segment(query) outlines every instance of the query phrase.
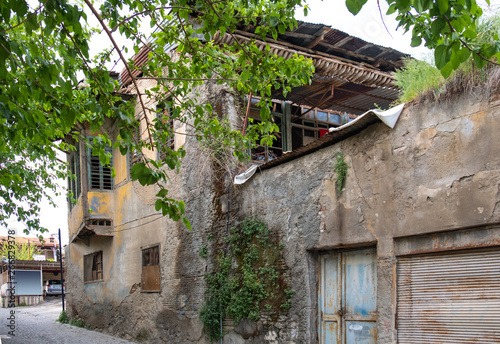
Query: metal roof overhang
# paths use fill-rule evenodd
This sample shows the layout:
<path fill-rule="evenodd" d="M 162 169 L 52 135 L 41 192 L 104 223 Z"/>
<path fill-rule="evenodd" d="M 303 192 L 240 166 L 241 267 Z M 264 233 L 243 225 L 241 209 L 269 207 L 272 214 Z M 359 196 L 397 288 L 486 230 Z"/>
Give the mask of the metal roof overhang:
<path fill-rule="evenodd" d="M 261 51 L 269 47 L 269 53 L 285 58 L 289 58 L 295 54 L 300 55 L 311 60 L 315 68 L 315 72 L 311 84 L 293 88 L 284 98 L 281 89 L 274 89 L 271 96 L 273 99 L 289 101 L 299 106 L 305 106 L 359 115 L 375 107 L 388 108 L 393 101 L 398 98 L 399 92 L 391 74 L 397 67 L 402 65 L 402 59 L 407 56 L 391 48 L 381 47 L 361 40 L 324 25 L 299 22 L 298 27 L 293 31 L 288 31 L 276 40 L 269 38 L 264 41 L 260 40 L 248 27 L 243 30 L 236 30 L 234 34 L 214 35 L 214 42 L 221 44 L 232 44 L 236 40 L 241 43 L 253 41 Z"/>

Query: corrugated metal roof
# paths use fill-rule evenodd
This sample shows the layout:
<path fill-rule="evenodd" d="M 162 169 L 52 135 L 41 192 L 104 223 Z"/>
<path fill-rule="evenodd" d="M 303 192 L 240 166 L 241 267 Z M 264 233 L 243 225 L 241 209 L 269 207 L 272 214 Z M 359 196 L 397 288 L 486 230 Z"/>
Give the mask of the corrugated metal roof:
<path fill-rule="evenodd" d="M 357 37 L 351 36 L 344 32 L 326 25 L 320 24 L 316 24 L 298 21 L 297 26 L 294 30 L 287 30 L 285 33 L 278 36 L 278 40 L 291 43 L 300 46 L 322 53 L 357 62 L 367 63 L 383 71 L 392 71 L 401 66 L 402 60 L 408 55 L 391 48 L 386 47 L 367 42 Z"/>
<path fill-rule="evenodd" d="M 132 59 L 138 68 L 132 68 L 132 76 L 137 77 L 142 74 L 140 69 L 147 61 L 149 52 L 151 51 L 149 46 L 145 44 L 139 51 Z M 121 73 L 120 77 L 120 81 L 121 85 L 125 86 L 132 82 L 132 78 L 129 73 L 126 67 Z"/>
<path fill-rule="evenodd" d="M 298 54 L 311 59 L 315 68 L 315 73 L 312 84 L 294 88 L 285 98 L 280 89 L 273 90 L 270 98 L 290 101 L 298 105 L 303 105 L 359 115 L 375 107 L 387 108 L 398 96 L 398 91 L 391 73 L 403 64 L 403 59 L 409 56 L 394 49 L 370 43 L 329 26 L 298 21 L 296 27 L 292 30 L 288 30 L 283 34 L 279 34 L 277 40 L 268 37 L 265 41 L 260 40 L 258 36 L 254 35 L 255 27 L 249 26 L 241 26 L 231 35 L 227 34 L 223 35 L 217 34 L 213 37 L 214 42 L 220 44 L 234 44 L 235 39 L 241 42 L 254 41 L 261 50 L 269 47 L 270 53 L 286 58 Z M 136 65 L 141 65 L 146 62 L 149 51 L 149 47 L 144 47 L 134 58 Z M 127 85 L 132 80 L 125 69 L 121 76 L 122 85 Z M 136 70 L 131 73 L 137 77 L 141 72 Z"/>

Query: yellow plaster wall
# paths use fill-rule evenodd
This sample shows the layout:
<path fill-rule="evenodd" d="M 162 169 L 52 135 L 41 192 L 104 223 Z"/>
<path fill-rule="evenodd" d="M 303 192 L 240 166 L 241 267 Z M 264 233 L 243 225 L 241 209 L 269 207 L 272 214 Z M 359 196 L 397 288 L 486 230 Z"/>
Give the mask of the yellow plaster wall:
<path fill-rule="evenodd" d="M 120 183 L 126 180 L 127 176 L 127 156 L 122 155 L 119 149 L 117 148 L 113 150 L 113 165 L 116 174 L 114 180 L 115 185 Z"/>
<path fill-rule="evenodd" d="M 83 220 L 83 212 L 82 197 L 80 197 L 77 202 L 69 213 L 68 220 L 68 224 L 69 236 L 70 238 L 75 234 Z"/>
<path fill-rule="evenodd" d="M 109 218 L 113 218 L 114 212 L 114 202 L 113 191 L 108 192 L 100 191 L 101 192 L 91 191 L 93 192 L 88 192 L 88 196 L 89 208 L 91 210 L 90 217 Z"/>

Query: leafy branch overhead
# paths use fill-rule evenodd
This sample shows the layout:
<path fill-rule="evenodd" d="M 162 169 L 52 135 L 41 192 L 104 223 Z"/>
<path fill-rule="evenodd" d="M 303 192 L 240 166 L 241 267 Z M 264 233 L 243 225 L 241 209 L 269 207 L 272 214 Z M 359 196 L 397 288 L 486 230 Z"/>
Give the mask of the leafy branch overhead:
<path fill-rule="evenodd" d="M 41 185 L 56 190 L 56 179 L 68 174 L 57 158 L 57 151 L 72 152 L 80 141 L 86 141 L 79 129 L 86 123 L 99 135 L 93 141 L 92 155 L 99 156 L 103 164 L 110 164 L 105 149 L 109 145 L 125 154 L 130 151 L 157 151 L 162 145 L 163 161 L 150 160 L 145 153 L 132 170 L 132 178 L 144 185 L 156 184 L 160 187 L 155 208 L 175 220 L 182 219 L 189 228 L 189 222 L 184 216 L 184 202 L 167 196 L 168 170 L 178 170 L 185 150 L 165 147 L 164 143 L 174 132 L 160 112 L 157 120 L 150 120 L 157 107 L 149 105 L 162 102 L 170 108 L 169 119 L 178 121 L 188 127 L 186 135 L 195 136 L 200 142 L 227 147 L 240 161 L 246 158 L 246 149 L 253 143 L 247 138 L 270 137 L 268 132 L 277 129 L 270 121 L 268 107 L 262 106 L 263 122 L 250 128 L 246 137 L 229 126 L 223 117 L 213 115 L 211 105 L 197 103 L 196 91 L 198 86 L 208 82 L 224 85 L 243 94 L 253 93 L 262 97 L 262 104 L 268 102 L 271 88 L 282 88 L 286 93 L 291 87 L 310 82 L 313 65 L 297 55 L 286 60 L 271 53 L 269 49 L 259 50 L 254 42 L 232 39 L 232 43 L 216 44 L 213 38 L 226 34 L 232 37 L 237 25 L 261 25 L 258 33 L 262 38 L 273 37 L 294 25 L 294 9 L 302 0 L 264 0 L 215 2 L 210 0 L 189 1 L 185 0 L 111 0 L 95 2 L 85 0 L 77 5 L 65 0 L 41 0 L 32 7 L 33 1 L 17 0 L 0 3 L 0 134 L 5 138 L 0 145 L 0 224 L 6 226 L 9 218 L 15 216 L 29 228 L 40 229 L 36 203 L 43 197 L 50 197 Z M 136 95 L 136 102 L 140 108 L 137 117 L 133 102 L 122 102 L 119 83 L 112 79 L 104 66 L 112 63 L 113 53 L 117 54 L 131 78 L 129 93 Z M 149 51 L 147 64 L 138 65 L 126 58 L 127 52 L 117 42 L 126 40 L 136 54 L 146 47 Z M 89 47 L 91 36 L 99 32 L 109 41 L 108 48 L 92 57 Z M 110 120 L 116 122 L 119 134 L 115 136 L 102 130 L 103 124 Z M 142 79 L 156 80 L 156 87 L 146 90 L 139 89 L 139 73 Z M 146 32 L 145 26 L 153 28 L 152 40 Z M 95 29 L 90 26 L 90 17 L 99 24 Z M 26 162 L 29 167 L 27 171 L 19 167 Z"/>
<path fill-rule="evenodd" d="M 489 63 L 497 65 L 500 57 L 500 44 L 498 32 L 492 32 L 488 35 L 478 35 L 478 28 L 483 11 L 475 0 L 386 0 L 389 5 L 386 15 L 397 14 L 398 27 L 402 27 L 406 32 L 411 30 L 412 34 L 411 46 L 418 47 L 423 43 L 427 47 L 434 50 L 435 62 L 436 66 L 446 78 L 472 55 L 476 67 L 481 68 Z M 357 14 L 368 0 L 346 0 L 346 4 L 351 13 Z M 490 1 L 486 0 L 486 4 L 490 5 Z"/>
<path fill-rule="evenodd" d="M 131 175 L 143 185 L 157 184 L 159 188 L 155 208 L 175 220 L 182 220 L 189 228 L 189 222 L 184 216 L 185 203 L 168 195 L 168 170 L 178 171 L 185 151 L 164 145 L 173 134 L 181 134 L 196 138 L 200 145 L 228 151 L 241 160 L 246 159 L 246 151 L 257 140 L 269 143 L 278 127 L 270 119 L 270 97 L 272 89 L 280 89 L 286 94 L 293 87 L 309 83 L 313 73 L 312 63 L 300 56 L 279 57 L 267 46 L 258 46 L 253 40 L 238 38 L 235 33 L 239 27 L 256 26 L 255 34 L 262 40 L 274 39 L 295 25 L 294 14 L 297 8 L 309 9 L 303 0 L 111 0 L 72 2 L 65 0 L 9 0 L 0 2 L 0 133 L 3 139 L 0 144 L 0 225 L 5 226 L 10 218 L 25 223 L 27 229 L 40 230 L 38 202 L 58 190 L 57 179 L 70 175 L 65 163 L 58 160 L 58 152 L 72 153 L 82 141 L 89 145 L 81 131 L 87 124 L 97 135 L 93 142 L 92 154 L 99 157 L 103 164 L 109 164 L 110 158 L 105 147 L 110 146 L 124 154 L 131 152 L 156 152 L 162 147 L 162 161 L 149 158 L 152 154 L 142 154 Z M 426 45 L 436 49 L 436 61 L 444 75 L 473 53 L 478 67 L 498 56 L 498 37 L 493 35 L 478 43 L 476 35 L 477 22 L 482 12 L 474 0 L 433 1 L 389 0 L 389 12 L 397 12 L 400 26 L 413 31 L 413 45 L 419 45 L 424 39 Z M 250 126 L 244 135 L 230 125 L 223 114 L 215 114 L 210 104 L 198 102 L 197 87 L 208 83 L 222 85 L 239 96 L 252 94 L 260 97 L 261 121 Z M 105 68 L 115 63 L 122 62 L 130 80 L 125 91 Z M 88 46 L 92 36 L 98 34 L 110 44 L 94 56 Z M 349 9 L 356 14 L 367 0 L 346 0 Z M 148 60 L 141 64 L 126 59 L 133 53 L 145 52 Z M 140 88 L 141 80 L 154 80 L 157 86 L 146 90 Z M 171 119 L 188 128 L 180 133 L 168 124 Z M 104 124 L 113 121 L 116 132 L 106 132 Z M 123 91 L 135 97 L 135 102 L 122 100 Z M 155 104 L 169 109 L 168 115 Z M 130 51 L 122 46 L 124 40 Z"/>

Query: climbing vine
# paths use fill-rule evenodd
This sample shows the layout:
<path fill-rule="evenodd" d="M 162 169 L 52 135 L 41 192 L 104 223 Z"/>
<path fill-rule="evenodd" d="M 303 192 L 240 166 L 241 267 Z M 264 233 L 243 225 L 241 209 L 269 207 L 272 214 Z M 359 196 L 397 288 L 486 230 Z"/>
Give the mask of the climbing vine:
<path fill-rule="evenodd" d="M 339 196 L 342 192 L 345 184 L 345 180 L 347 176 L 347 171 L 349 167 L 349 165 L 345 162 L 343 153 L 339 152 L 336 154 L 336 158 L 334 166 L 334 170 L 337 175 L 337 180 L 336 182 L 338 194 Z"/>
<path fill-rule="evenodd" d="M 264 222 L 254 217 L 250 217 L 241 222 L 238 226 L 231 229 L 230 234 L 226 239 L 227 249 L 216 258 L 216 267 L 215 271 L 206 275 L 207 288 L 205 302 L 200 311 L 200 318 L 204 325 L 205 334 L 213 341 L 222 338 L 224 334 L 221 329 L 221 321 L 226 318 L 233 318 L 236 325 L 241 319 L 259 320 L 262 311 L 278 314 L 288 311 L 294 291 L 285 288 L 283 261 L 278 243 L 271 238 L 268 227 Z"/>

